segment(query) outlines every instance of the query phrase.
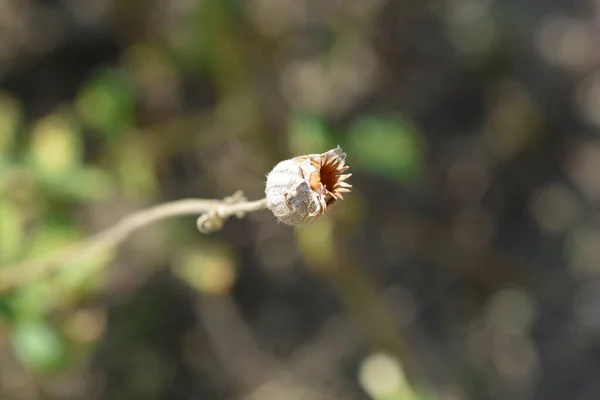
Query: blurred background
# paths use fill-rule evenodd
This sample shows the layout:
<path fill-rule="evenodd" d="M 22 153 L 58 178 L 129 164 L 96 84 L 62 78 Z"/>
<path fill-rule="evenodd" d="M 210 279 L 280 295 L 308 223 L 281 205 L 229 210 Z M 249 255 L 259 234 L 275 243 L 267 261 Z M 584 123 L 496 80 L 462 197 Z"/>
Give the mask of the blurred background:
<path fill-rule="evenodd" d="M 19 284 L 0 293 L 0 399 L 214 400 L 468 400 L 591 400 L 600 398 L 600 188 L 600 89 L 598 12 L 595 1 L 445 0 L 0 0 L 0 285 L 7 276 L 21 277 Z M 154 204 L 185 198 L 221 198 L 241 189 L 249 199 L 263 198 L 265 176 L 278 161 L 300 154 L 324 152 L 338 144 L 347 152 L 354 191 L 315 224 L 295 229 L 278 223 L 267 210 L 229 221 L 220 233 L 200 235 L 191 216 L 146 227 L 119 248 L 90 258 L 68 259 L 51 275 L 36 275 L 19 263 L 56 250 L 110 226 L 131 213 Z"/>

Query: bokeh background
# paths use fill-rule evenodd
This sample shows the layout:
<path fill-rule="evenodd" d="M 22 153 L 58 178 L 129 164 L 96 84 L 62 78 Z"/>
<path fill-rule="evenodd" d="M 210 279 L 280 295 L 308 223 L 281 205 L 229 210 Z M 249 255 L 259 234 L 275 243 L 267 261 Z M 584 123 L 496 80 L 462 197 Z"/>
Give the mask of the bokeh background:
<path fill-rule="evenodd" d="M 501 400 L 591 400 L 600 398 L 600 226 L 596 211 L 600 196 L 600 95 L 598 10 L 595 1 L 445 0 L 0 0 L 0 277 L 23 275 L 22 283 L 0 293 L 0 399 L 329 400 Z M 263 197 L 265 174 L 279 161 L 296 155 L 326 151 L 340 144 L 347 153 L 355 190 L 316 223 L 296 230 L 278 223 L 267 210 L 229 221 L 220 233 L 200 235 L 191 216 L 146 227 L 113 252 L 76 260 L 65 259 L 60 271 L 39 277 L 18 264 L 91 235 L 144 207 L 182 198 L 221 198 L 241 189 L 251 200 Z"/>

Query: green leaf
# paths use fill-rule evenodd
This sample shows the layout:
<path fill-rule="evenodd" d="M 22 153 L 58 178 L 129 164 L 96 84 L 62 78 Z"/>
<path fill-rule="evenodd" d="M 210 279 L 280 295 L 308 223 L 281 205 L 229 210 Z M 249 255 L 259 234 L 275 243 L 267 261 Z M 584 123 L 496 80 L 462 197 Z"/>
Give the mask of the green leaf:
<path fill-rule="evenodd" d="M 73 200 L 84 201 L 93 201 L 104 200 L 111 197 L 115 188 L 115 183 L 107 171 L 100 168 L 87 166 L 81 166 L 77 168 L 67 171 L 60 175 L 47 174 L 46 171 L 38 169 L 33 170 L 36 180 L 47 190 L 53 193 Z"/>
<path fill-rule="evenodd" d="M 409 180 L 415 177 L 421 167 L 422 159 L 418 133 L 415 128 L 410 122 L 401 119 L 382 116 L 370 116 L 360 120 L 352 126 L 348 133 L 349 147 L 347 151 L 352 164 L 360 166 L 365 169 L 377 174 L 399 180 Z"/>
<path fill-rule="evenodd" d="M 76 105 L 82 119 L 90 126 L 102 133 L 105 138 L 113 137 L 121 135 L 127 128 L 131 126 L 134 115 L 134 100 L 133 91 L 127 75 L 118 70 L 104 70 L 97 75 L 84 89 L 79 95 L 76 100 Z"/>
<path fill-rule="evenodd" d="M 11 334 L 11 344 L 16 355 L 25 366 L 40 371 L 48 371 L 58 368 L 64 360 L 65 350 L 65 344 L 56 330 L 51 326 L 42 320 L 28 320 L 19 323 L 15 326 Z"/>

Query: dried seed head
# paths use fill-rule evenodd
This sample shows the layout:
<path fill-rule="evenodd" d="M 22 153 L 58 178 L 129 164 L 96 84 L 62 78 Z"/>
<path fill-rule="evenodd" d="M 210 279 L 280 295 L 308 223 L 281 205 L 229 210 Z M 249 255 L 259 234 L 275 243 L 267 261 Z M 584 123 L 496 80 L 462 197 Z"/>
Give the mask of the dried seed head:
<path fill-rule="evenodd" d="M 339 199 L 343 199 L 342 193 L 350 191 L 351 185 L 344 181 L 352 175 L 342 173 L 349 168 L 345 164 L 346 155 L 339 146 L 322 154 L 312 154 L 295 157 L 278 163 L 267 176 L 266 189 L 267 206 L 281 222 L 293 226 L 307 223 L 322 215 Z"/>

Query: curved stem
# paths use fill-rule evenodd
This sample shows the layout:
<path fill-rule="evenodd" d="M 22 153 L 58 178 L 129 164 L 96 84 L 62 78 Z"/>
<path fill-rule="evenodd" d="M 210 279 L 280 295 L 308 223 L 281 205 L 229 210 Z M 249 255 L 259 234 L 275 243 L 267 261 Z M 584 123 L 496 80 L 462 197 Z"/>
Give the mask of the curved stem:
<path fill-rule="evenodd" d="M 198 227 L 201 232 L 208 233 L 220 229 L 223 225 L 225 220 L 233 215 L 242 218 L 246 213 L 260 210 L 266 208 L 266 199 L 259 200 L 250 202 L 240 192 L 222 200 L 194 199 L 185 199 L 162 204 L 128 215 L 112 227 L 80 241 L 68 247 L 33 260 L 27 260 L 18 264 L 0 269 L 0 292 L 40 278 L 60 268 L 66 263 L 71 263 L 80 259 L 112 249 L 128 239 L 133 233 L 139 229 L 162 220 L 185 215 L 202 215 L 198 220 Z"/>

